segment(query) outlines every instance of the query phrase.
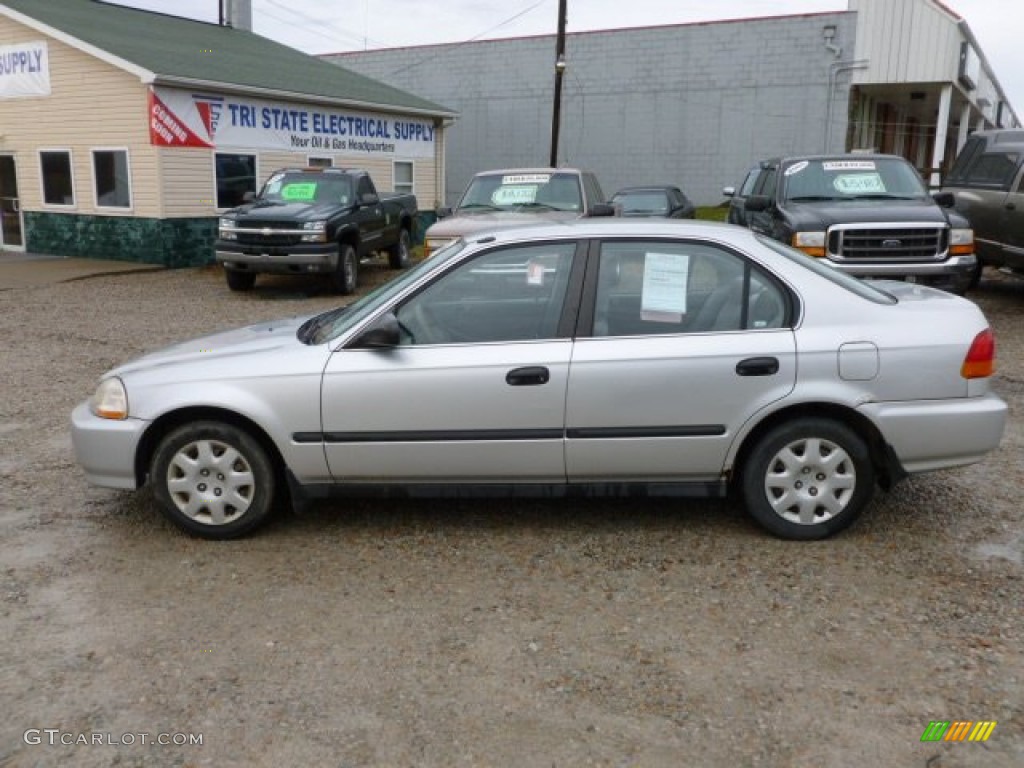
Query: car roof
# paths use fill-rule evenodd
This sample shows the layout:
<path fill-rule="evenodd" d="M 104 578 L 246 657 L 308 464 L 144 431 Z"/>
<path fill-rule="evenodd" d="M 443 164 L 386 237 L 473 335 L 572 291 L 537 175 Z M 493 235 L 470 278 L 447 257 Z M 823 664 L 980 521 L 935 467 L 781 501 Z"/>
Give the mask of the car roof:
<path fill-rule="evenodd" d="M 484 242 L 502 244 L 534 240 L 577 238 L 643 238 L 647 239 L 696 237 L 714 240 L 726 240 L 737 245 L 756 247 L 756 237 L 753 232 L 743 227 L 716 221 L 669 219 L 644 219 L 609 217 L 597 217 L 561 221 L 498 227 L 477 231 L 465 237 L 466 243 L 479 243 Z"/>
<path fill-rule="evenodd" d="M 991 130 L 978 131 L 971 134 L 968 138 L 973 138 L 977 137 L 985 140 L 986 149 L 991 148 L 996 144 L 1001 148 L 1018 148 L 1024 145 L 1024 130 L 1020 129 L 989 129 Z"/>
<path fill-rule="evenodd" d="M 894 159 L 905 160 L 902 156 L 886 153 L 836 153 L 834 154 L 801 155 L 778 158 L 768 162 L 776 162 L 780 164 L 807 161 L 832 161 L 865 160 Z"/>
<path fill-rule="evenodd" d="M 645 186 L 639 186 L 622 188 L 616 191 L 615 195 L 626 193 L 641 192 L 660 192 L 670 190 L 676 190 L 679 188 L 674 185 L 649 185 Z"/>
<path fill-rule="evenodd" d="M 573 168 L 533 167 L 522 167 L 520 168 L 513 168 L 497 169 L 478 172 L 475 176 L 514 174 L 530 174 L 534 173 L 539 174 L 567 173 L 578 174 L 582 173 L 581 169 Z"/>

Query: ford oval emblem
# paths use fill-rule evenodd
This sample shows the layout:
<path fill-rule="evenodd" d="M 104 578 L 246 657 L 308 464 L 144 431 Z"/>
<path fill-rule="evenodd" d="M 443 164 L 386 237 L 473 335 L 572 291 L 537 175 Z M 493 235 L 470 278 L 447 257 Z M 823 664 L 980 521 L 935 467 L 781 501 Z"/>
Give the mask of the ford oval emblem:
<path fill-rule="evenodd" d="M 882 247 L 886 249 L 893 249 L 898 248 L 902 246 L 902 241 L 898 239 L 887 239 L 882 241 Z"/>

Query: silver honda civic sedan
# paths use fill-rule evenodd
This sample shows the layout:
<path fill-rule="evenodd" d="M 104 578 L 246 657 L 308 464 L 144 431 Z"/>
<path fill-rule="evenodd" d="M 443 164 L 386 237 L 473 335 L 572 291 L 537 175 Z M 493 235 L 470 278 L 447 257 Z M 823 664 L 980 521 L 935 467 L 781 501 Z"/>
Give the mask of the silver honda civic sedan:
<path fill-rule="evenodd" d="M 875 492 L 910 474 L 976 463 L 1000 443 L 1008 408 L 989 388 L 996 355 L 993 334 L 977 305 L 948 293 L 911 283 L 861 281 L 744 228 L 700 222 L 611 219 L 506 229 L 458 241 L 351 305 L 315 315 L 237 329 L 182 343 L 122 365 L 102 377 L 93 396 L 72 412 L 75 455 L 91 483 L 132 490 L 150 482 L 163 513 L 186 530 L 215 540 L 247 534 L 278 509 L 340 494 L 446 495 L 483 494 L 723 496 L 733 489 L 756 521 L 778 537 L 819 540 L 853 523 Z"/>

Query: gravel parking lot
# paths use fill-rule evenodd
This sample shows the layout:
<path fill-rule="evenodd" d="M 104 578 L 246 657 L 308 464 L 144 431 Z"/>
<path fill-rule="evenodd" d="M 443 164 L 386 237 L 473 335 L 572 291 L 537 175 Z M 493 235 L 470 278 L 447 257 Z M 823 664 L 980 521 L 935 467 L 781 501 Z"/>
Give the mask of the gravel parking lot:
<path fill-rule="evenodd" d="M 806 543 L 775 541 L 730 503 L 659 500 L 460 502 L 355 501 L 320 506 L 301 516 L 282 515 L 252 538 L 221 544 L 192 539 L 163 522 L 150 495 L 90 488 L 72 459 L 67 417 L 104 370 L 135 355 L 206 331 L 334 306 L 339 300 L 310 283 L 265 279 L 251 295 L 230 294 L 219 271 L 212 268 L 111 276 L 0 293 L 0 335 L 4 337 L 0 408 L 0 766 L 749 766 L 847 766 L 1014 767 L 1024 765 L 1024 517 L 1019 497 L 1024 480 L 1024 284 L 992 273 L 973 294 L 997 330 L 999 371 L 993 386 L 1011 405 L 1011 420 L 1001 449 L 981 465 L 912 479 L 877 500 L 855 527 L 831 541 Z M 986 743 L 921 743 L 922 733 L 932 720 L 997 721 Z M 390 272 L 369 269 L 364 284 L 386 279 Z"/>

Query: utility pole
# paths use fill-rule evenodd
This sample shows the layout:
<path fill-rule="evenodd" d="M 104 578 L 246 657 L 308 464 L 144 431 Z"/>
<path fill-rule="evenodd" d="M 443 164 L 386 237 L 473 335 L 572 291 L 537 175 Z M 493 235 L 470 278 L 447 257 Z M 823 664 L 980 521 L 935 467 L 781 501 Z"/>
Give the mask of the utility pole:
<path fill-rule="evenodd" d="M 564 71 L 566 67 L 565 54 L 565 34 L 567 7 L 567 0 L 559 0 L 559 6 L 558 27 L 556 43 L 555 78 L 551 138 L 550 167 L 557 167 L 560 121 L 562 81 Z"/>

